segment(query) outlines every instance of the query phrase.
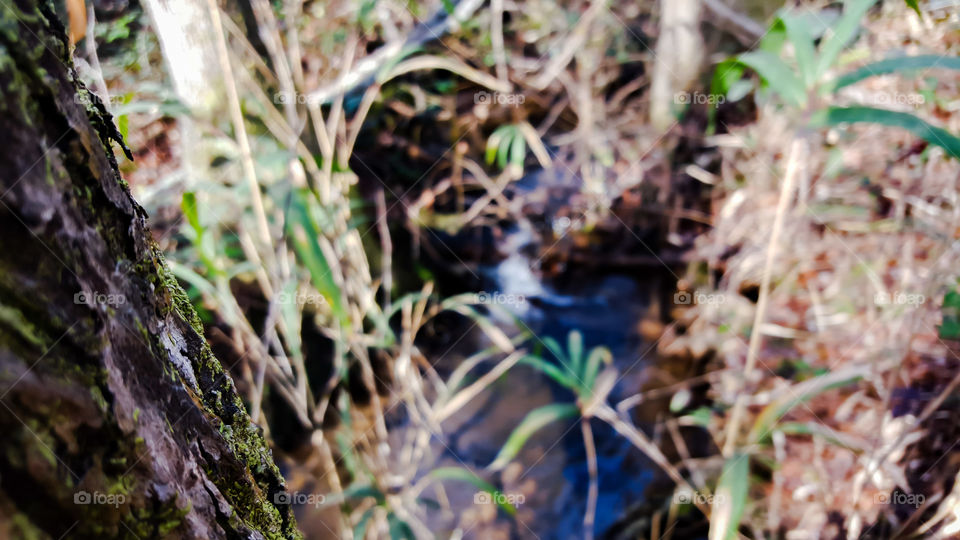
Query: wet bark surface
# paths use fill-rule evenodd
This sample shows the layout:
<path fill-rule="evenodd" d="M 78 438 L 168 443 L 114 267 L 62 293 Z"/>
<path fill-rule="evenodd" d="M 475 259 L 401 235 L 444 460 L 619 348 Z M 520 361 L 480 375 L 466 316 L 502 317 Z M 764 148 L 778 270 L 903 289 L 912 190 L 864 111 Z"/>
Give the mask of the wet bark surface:
<path fill-rule="evenodd" d="M 112 148 L 120 139 L 108 114 L 76 78 L 64 31 L 48 4 L 11 0 L 0 7 L 0 86 L 4 92 L 0 114 L 0 537 L 103 538 L 290 538 L 299 536 L 289 505 L 277 504 L 284 483 L 260 432 L 250 421 L 231 380 L 202 337 L 199 320 L 150 237 L 144 213 L 120 177 Z"/>

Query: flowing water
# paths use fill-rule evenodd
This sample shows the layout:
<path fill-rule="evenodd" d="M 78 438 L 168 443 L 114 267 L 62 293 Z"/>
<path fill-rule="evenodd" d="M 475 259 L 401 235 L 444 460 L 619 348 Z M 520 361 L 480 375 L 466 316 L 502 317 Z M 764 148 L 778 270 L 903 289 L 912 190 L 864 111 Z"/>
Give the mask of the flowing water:
<path fill-rule="evenodd" d="M 507 332 L 526 330 L 537 336 L 526 345 L 529 349 L 548 335 L 566 347 L 568 334 L 575 329 L 584 336 L 584 351 L 599 345 L 610 349 L 621 378 L 609 398 L 613 403 L 637 392 L 642 384 L 642 369 L 651 363 L 651 344 L 645 343 L 638 334 L 639 324 L 663 280 L 638 275 L 610 274 L 573 279 L 564 284 L 545 281 L 538 271 L 536 236 L 529 224 L 523 223 L 508 231 L 498 246 L 503 258 L 497 263 L 481 266 L 485 297 L 513 315 L 498 317 Z M 581 538 L 589 481 L 587 460 L 578 419 L 546 427 L 529 441 L 517 460 L 501 477 L 504 491 L 519 503 L 517 518 L 506 526 L 504 520 L 474 528 L 466 537 L 573 538 Z M 554 402 L 572 402 L 575 396 L 527 366 L 517 366 L 489 391 L 449 423 L 445 452 L 448 463 L 482 468 L 491 462 L 511 431 L 531 409 Z M 604 423 L 595 420 L 592 424 L 598 455 L 599 496 L 595 529 L 597 537 L 627 514 L 631 506 L 639 502 L 655 471 L 643 455 Z"/>

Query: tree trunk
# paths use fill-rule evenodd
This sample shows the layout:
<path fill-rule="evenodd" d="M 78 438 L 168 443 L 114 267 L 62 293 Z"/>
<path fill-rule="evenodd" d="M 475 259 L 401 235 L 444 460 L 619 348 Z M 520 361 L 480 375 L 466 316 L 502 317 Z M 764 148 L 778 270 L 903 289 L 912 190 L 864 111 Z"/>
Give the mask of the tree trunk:
<path fill-rule="evenodd" d="M 119 175 L 111 146 L 120 139 L 107 112 L 76 78 L 63 27 L 47 3 L 37 6 L 32 0 L 6 0 L 0 8 L 0 83 L 4 96 L 0 118 L 0 538 L 159 538 L 298 538 L 290 505 L 282 504 L 283 481 L 259 430 L 251 423 L 229 377 L 204 340 L 197 315 L 166 265 L 146 226 L 146 216 Z"/>

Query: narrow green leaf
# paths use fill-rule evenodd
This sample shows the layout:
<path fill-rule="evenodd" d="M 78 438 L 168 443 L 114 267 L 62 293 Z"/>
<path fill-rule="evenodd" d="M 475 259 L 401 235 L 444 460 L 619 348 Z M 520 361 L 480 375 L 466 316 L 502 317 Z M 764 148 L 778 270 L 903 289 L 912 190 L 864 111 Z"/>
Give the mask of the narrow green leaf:
<path fill-rule="evenodd" d="M 551 423 L 562 419 L 573 418 L 579 415 L 579 409 L 575 404 L 556 403 L 540 407 L 529 412 L 526 416 L 510 435 L 493 462 L 487 467 L 491 470 L 500 470 L 513 460 L 529 439 L 533 435 L 539 430 Z"/>
<path fill-rule="evenodd" d="M 516 516 L 516 507 L 506 502 L 507 498 L 491 484 L 472 472 L 463 468 L 457 467 L 443 467 L 433 470 L 427 475 L 438 480 L 451 480 L 469 483 L 478 489 L 491 495 L 492 499 L 499 507 L 512 516 Z"/>
<path fill-rule="evenodd" d="M 368 508 L 361 516 L 353 531 L 353 538 L 357 540 L 365 540 L 367 529 L 374 512 L 377 507 L 376 506 Z"/>
<path fill-rule="evenodd" d="M 774 55 L 779 55 L 784 43 L 786 42 L 786 28 L 781 19 L 776 18 L 767 33 L 761 38 L 758 49 Z"/>
<path fill-rule="evenodd" d="M 297 190 L 294 195 L 287 220 L 288 235 L 300 261 L 309 271 L 313 285 L 329 304 L 334 314 L 345 327 L 348 322 L 348 316 L 343 305 L 341 290 L 334 280 L 332 270 L 321 249 L 317 240 L 320 235 L 319 229 L 311 216 L 309 207 L 312 195 L 308 190 Z"/>
<path fill-rule="evenodd" d="M 843 15 L 832 29 L 830 36 L 821 44 L 820 53 L 816 74 L 817 79 L 823 76 L 834 64 L 842 51 L 854 37 L 864 16 L 877 0 L 849 0 L 845 2 Z"/>
<path fill-rule="evenodd" d="M 485 161 L 488 166 L 493 164 L 497 157 L 501 142 L 507 137 L 507 126 L 501 126 L 494 131 L 487 140 L 485 155 Z"/>
<path fill-rule="evenodd" d="M 922 19 L 923 16 L 919 6 L 917 0 L 904 0 L 907 5 L 907 6 L 914 10 L 921 19 Z"/>
<path fill-rule="evenodd" d="M 511 130 L 506 130 L 504 137 L 500 140 L 497 152 L 497 162 L 498 168 L 502 170 L 506 168 L 508 162 L 509 154 L 512 142 L 518 136 Z"/>
<path fill-rule="evenodd" d="M 583 336 L 578 330 L 572 330 L 568 336 L 568 352 L 570 360 L 570 369 L 580 379 L 584 378 L 583 371 Z"/>
<path fill-rule="evenodd" d="M 744 70 L 744 65 L 735 58 L 731 58 L 719 63 L 714 72 L 711 82 L 711 93 L 718 96 L 721 95 L 726 96 L 730 90 L 736 83 L 742 79 Z"/>
<path fill-rule="evenodd" d="M 553 338 L 548 336 L 541 339 L 541 343 L 547 348 L 567 370 L 570 370 L 570 362 L 559 343 Z"/>
<path fill-rule="evenodd" d="M 787 37 L 792 45 L 798 66 L 802 75 L 804 86 L 808 88 L 812 87 L 816 79 L 816 54 L 812 35 L 805 19 L 791 14 L 785 14 L 781 17 L 786 28 Z"/>
<path fill-rule="evenodd" d="M 418 540 L 410 525 L 400 518 L 395 513 L 390 512 L 387 517 L 389 533 L 391 540 Z"/>
<path fill-rule="evenodd" d="M 582 383 L 587 391 L 592 391 L 602 365 L 611 365 L 613 357 L 611 352 L 608 348 L 600 346 L 592 349 L 586 362 Z"/>
<path fill-rule="evenodd" d="M 518 129 L 514 135 L 510 149 L 510 163 L 514 165 L 519 166 L 522 170 L 526 155 L 526 141 Z"/>
<path fill-rule="evenodd" d="M 807 97 L 805 88 L 802 82 L 786 63 L 776 56 L 765 51 L 753 51 L 739 56 L 738 60 L 758 73 L 774 92 L 778 94 L 789 104 L 800 107 L 806 105 Z"/>
<path fill-rule="evenodd" d="M 853 107 L 831 107 L 816 114 L 811 121 L 813 126 L 819 125 L 832 126 L 848 123 L 871 123 L 905 129 L 931 144 L 942 147 L 952 157 L 960 159 L 960 139 L 942 128 L 934 126 L 914 115 L 908 113 L 861 106 Z"/>
<path fill-rule="evenodd" d="M 808 379 L 801 383 L 795 385 L 764 408 L 755 421 L 748 436 L 748 440 L 758 444 L 764 441 L 778 421 L 794 407 L 811 399 L 829 390 L 845 386 L 862 378 L 863 374 L 859 372 L 849 371 L 839 371 Z"/>
<path fill-rule="evenodd" d="M 938 68 L 956 70 L 960 70 L 960 56 L 919 55 L 890 58 L 871 63 L 840 77 L 835 81 L 833 89 L 837 90 L 856 83 L 869 77 L 895 73 L 899 73 Z"/>
<path fill-rule="evenodd" d="M 728 540 L 736 538 L 745 507 L 749 490 L 749 456 L 742 454 L 734 454 L 725 464 L 719 480 L 712 506 L 710 519 L 709 540 Z"/>
<path fill-rule="evenodd" d="M 202 233 L 202 227 L 200 223 L 199 218 L 195 193 L 191 192 L 184 192 L 182 198 L 181 208 L 191 227 L 196 231 L 198 239 Z"/>
<path fill-rule="evenodd" d="M 566 371 L 547 360 L 537 356 L 528 355 L 519 360 L 518 364 L 527 365 L 540 371 L 562 386 L 575 390 L 579 387 L 579 383 L 568 376 Z"/>

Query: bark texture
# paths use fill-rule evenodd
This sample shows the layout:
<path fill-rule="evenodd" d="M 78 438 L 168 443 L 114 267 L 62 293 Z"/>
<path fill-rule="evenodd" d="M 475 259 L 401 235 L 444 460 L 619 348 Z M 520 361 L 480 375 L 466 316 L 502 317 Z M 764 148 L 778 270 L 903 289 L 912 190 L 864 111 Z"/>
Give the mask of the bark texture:
<path fill-rule="evenodd" d="M 298 538 L 290 505 L 280 504 L 283 481 L 260 432 L 250 421 L 230 379 L 203 339 L 199 320 L 150 237 L 145 214 L 119 175 L 111 144 L 122 144 L 110 117 L 78 80 L 70 59 L 65 32 L 49 4 L 26 0 L 0 2 L 0 199 L 0 538 Z"/>

